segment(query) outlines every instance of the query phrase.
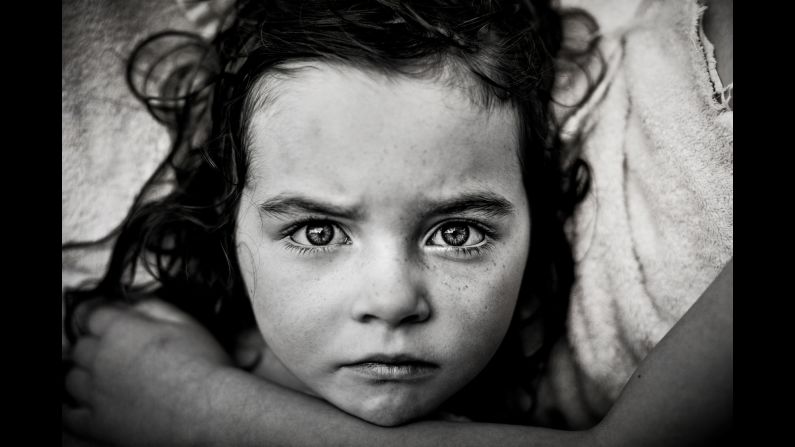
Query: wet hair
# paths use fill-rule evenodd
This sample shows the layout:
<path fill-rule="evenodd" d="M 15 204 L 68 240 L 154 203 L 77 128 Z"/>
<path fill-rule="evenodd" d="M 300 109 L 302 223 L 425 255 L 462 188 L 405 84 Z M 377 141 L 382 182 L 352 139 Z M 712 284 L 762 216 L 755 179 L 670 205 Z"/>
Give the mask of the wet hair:
<path fill-rule="evenodd" d="M 287 63 L 320 61 L 375 71 L 389 77 L 432 78 L 468 89 L 472 98 L 484 107 L 510 107 L 518 114 L 519 157 L 531 212 L 531 246 L 514 320 L 502 345 L 484 371 L 443 407 L 476 420 L 527 424 L 535 385 L 552 343 L 564 333 L 569 294 L 574 278 L 574 264 L 564 225 L 588 189 L 589 173 L 576 144 L 564 145 L 559 134 L 561 118 L 552 113 L 553 87 L 564 63 L 577 65 L 592 55 L 593 43 L 577 48 L 564 45 L 564 20 L 582 21 L 594 29 L 592 20 L 580 11 L 560 12 L 547 1 L 431 0 L 404 1 L 246 0 L 236 2 L 221 20 L 219 30 L 210 41 L 190 32 L 168 31 L 154 35 L 139 44 L 128 62 L 127 80 L 132 91 L 156 119 L 169 129 L 173 142 L 170 153 L 144 187 L 118 232 L 106 274 L 94 288 L 68 292 L 67 309 L 70 316 L 76 305 L 94 297 L 132 302 L 151 294 L 174 304 L 195 317 L 231 351 L 237 333 L 256 324 L 237 260 L 234 225 L 238 203 L 247 179 L 249 118 L 264 99 L 252 93 L 273 73 L 292 74 Z M 536 330 L 539 349 L 524 352 L 521 337 Z M 142 268 L 156 279 L 156 288 L 138 286 L 136 280 Z M 163 183 L 173 186 L 165 193 L 158 193 Z"/>

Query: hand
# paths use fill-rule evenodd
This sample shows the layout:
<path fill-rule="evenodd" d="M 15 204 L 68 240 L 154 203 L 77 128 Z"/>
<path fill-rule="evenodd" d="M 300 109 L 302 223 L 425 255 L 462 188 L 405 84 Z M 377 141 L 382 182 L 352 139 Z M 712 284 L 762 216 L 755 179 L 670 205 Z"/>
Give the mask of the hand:
<path fill-rule="evenodd" d="M 152 300 L 129 307 L 107 305 L 97 308 L 88 316 L 87 327 L 88 334 L 77 339 L 72 352 L 73 366 L 66 376 L 66 389 L 78 405 L 63 407 L 63 424 L 67 430 L 79 436 L 116 445 L 171 445 L 192 444 L 203 436 L 200 432 L 202 421 L 210 417 L 214 387 L 221 371 L 231 366 L 231 360 L 210 333 L 186 314 L 163 302 Z"/>

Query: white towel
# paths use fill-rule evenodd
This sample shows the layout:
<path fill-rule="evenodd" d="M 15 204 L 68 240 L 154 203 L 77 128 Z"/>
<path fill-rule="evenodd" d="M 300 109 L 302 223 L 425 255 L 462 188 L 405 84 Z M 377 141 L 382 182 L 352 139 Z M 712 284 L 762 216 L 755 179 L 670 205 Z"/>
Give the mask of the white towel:
<path fill-rule="evenodd" d="M 593 99 L 572 124 L 593 126 L 583 152 L 593 171 L 592 191 L 574 218 L 576 277 L 568 321 L 568 343 L 557 346 L 551 367 L 552 393 L 573 427 L 588 426 L 605 413 L 642 359 L 692 305 L 733 255 L 733 113 L 723 99 L 723 87 L 715 69 L 712 47 L 700 29 L 701 8 L 694 0 L 643 1 L 630 15 L 621 7 L 635 7 L 635 2 L 613 1 L 592 2 L 590 11 L 608 24 L 601 46 L 608 63 L 608 76 Z M 616 23 L 615 17 L 629 18 L 626 23 Z"/>
<path fill-rule="evenodd" d="M 121 223 L 137 194 L 169 150 L 170 142 L 167 131 L 152 118 L 141 103 L 130 93 L 125 80 L 126 62 L 136 44 L 153 33 L 169 29 L 207 32 L 209 21 L 201 11 L 208 9 L 208 4 L 152 0 L 118 1 L 96 0 L 73 0 L 62 4 L 62 243 L 94 241 L 104 237 Z M 86 281 L 99 278 L 104 271 L 112 244 L 112 239 L 104 244 L 82 249 L 71 249 L 62 251 L 62 288 L 73 287 Z M 212 3 L 229 3 L 224 0 Z"/>

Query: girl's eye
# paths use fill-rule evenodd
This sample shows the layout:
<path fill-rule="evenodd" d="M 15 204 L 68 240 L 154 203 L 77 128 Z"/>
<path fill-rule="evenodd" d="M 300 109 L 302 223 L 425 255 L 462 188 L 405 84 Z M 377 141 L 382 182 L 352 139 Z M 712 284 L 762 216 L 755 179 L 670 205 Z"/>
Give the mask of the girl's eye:
<path fill-rule="evenodd" d="M 348 238 L 346 234 L 335 225 L 329 222 L 312 222 L 299 228 L 289 236 L 293 243 L 305 246 L 317 246 L 340 245 L 348 243 Z"/>
<path fill-rule="evenodd" d="M 481 244 L 486 240 L 486 234 L 474 225 L 461 222 L 447 223 L 439 227 L 434 233 L 428 243 L 428 245 L 456 247 L 469 247 Z"/>

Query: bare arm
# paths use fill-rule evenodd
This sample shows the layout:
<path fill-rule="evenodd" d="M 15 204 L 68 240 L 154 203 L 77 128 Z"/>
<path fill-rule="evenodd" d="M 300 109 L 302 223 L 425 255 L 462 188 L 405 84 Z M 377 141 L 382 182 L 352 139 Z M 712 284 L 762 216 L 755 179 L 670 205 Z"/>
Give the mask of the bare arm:
<path fill-rule="evenodd" d="M 432 421 L 418 422 L 395 428 L 378 427 L 344 413 L 322 401 L 282 388 L 239 371 L 230 372 L 218 380 L 224 392 L 217 402 L 218 410 L 225 409 L 234 411 L 218 411 L 224 418 L 219 425 L 233 429 L 226 431 L 215 431 L 201 445 L 251 445 L 312 446 L 343 445 L 350 446 L 441 446 L 524 445 L 529 441 L 538 446 L 577 445 L 589 435 L 583 432 L 567 432 L 527 427 L 490 424 Z"/>
<path fill-rule="evenodd" d="M 196 348 L 209 341 L 195 324 L 176 318 L 163 323 L 136 315 L 123 315 L 119 309 L 96 313 L 99 340 L 91 345 L 96 352 L 82 355 L 95 360 L 84 366 L 96 383 L 70 389 L 92 412 L 64 410 L 64 424 L 77 433 L 122 445 L 137 445 L 141 435 L 154 444 L 166 441 L 173 445 L 380 445 L 384 447 L 401 445 L 460 446 L 492 444 L 501 445 L 597 445 L 610 446 L 635 445 L 697 445 L 730 429 L 733 409 L 732 336 L 733 262 L 729 263 L 707 290 L 642 363 L 605 419 L 591 430 L 575 432 L 509 425 L 428 421 L 392 428 L 377 427 L 340 411 L 326 402 L 279 387 L 220 361 L 217 349 Z M 139 344 L 129 347 L 130 339 L 140 339 Z M 123 326 L 125 336 L 112 332 Z M 148 427 L 145 432 L 135 427 Z"/>
<path fill-rule="evenodd" d="M 245 396 L 246 419 L 237 421 L 241 426 L 256 427 L 241 440 L 251 445 L 271 442 L 275 445 L 322 445 L 329 442 L 342 445 L 370 445 L 377 443 L 382 446 L 412 445 L 445 446 L 492 445 L 534 445 L 671 446 L 703 445 L 724 436 L 731 427 L 733 410 L 733 319 L 732 312 L 733 290 L 733 261 L 731 261 L 694 305 L 662 340 L 641 364 L 606 417 L 593 430 L 570 432 L 508 425 L 427 421 L 396 428 L 380 428 L 347 415 L 320 401 L 281 388 L 240 372 L 228 372 L 223 386 L 235 391 L 225 394 L 220 407 L 235 408 L 239 396 Z M 220 445 L 229 439 L 218 439 L 216 444 Z"/>
<path fill-rule="evenodd" d="M 596 428 L 603 445 L 667 445 L 701 445 L 719 435 L 724 435 L 731 427 L 733 410 L 733 261 L 732 259 L 700 298 L 643 361 L 604 420 Z"/>

